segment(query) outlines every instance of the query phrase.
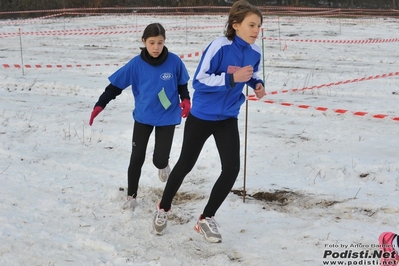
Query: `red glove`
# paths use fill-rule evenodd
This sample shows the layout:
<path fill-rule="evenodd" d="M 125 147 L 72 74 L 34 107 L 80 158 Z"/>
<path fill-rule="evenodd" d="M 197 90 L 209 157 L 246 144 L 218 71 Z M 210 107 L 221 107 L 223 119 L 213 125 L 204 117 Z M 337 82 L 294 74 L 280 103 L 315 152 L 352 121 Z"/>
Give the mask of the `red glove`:
<path fill-rule="evenodd" d="M 184 99 L 180 104 L 181 109 L 182 107 L 181 117 L 186 118 L 189 114 L 191 107 L 191 103 L 189 99 Z"/>
<path fill-rule="evenodd" d="M 95 106 L 91 114 L 90 120 L 89 123 L 90 127 L 93 124 L 94 118 L 104 109 L 100 106 Z"/>

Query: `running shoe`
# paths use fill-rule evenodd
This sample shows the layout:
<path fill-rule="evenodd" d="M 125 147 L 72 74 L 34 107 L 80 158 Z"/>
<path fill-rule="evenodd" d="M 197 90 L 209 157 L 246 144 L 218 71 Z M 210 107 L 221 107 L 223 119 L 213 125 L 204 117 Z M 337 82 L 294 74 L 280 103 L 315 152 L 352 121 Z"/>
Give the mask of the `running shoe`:
<path fill-rule="evenodd" d="M 214 218 L 213 217 L 209 218 L 210 217 L 202 218 L 202 214 L 194 227 L 194 230 L 203 235 L 205 239 L 209 242 L 215 243 L 219 243 L 222 242 L 222 238 L 218 230 L 218 226 Z"/>
<path fill-rule="evenodd" d="M 159 169 L 158 171 L 158 175 L 159 179 L 163 182 L 166 182 L 170 174 L 171 170 L 169 166 L 169 165 L 163 169 Z"/>
<path fill-rule="evenodd" d="M 168 216 L 168 212 L 165 212 L 165 210 L 160 208 L 158 203 L 157 209 L 154 216 L 153 223 L 153 228 L 156 235 L 162 235 L 165 233 L 167 225 Z"/>
<path fill-rule="evenodd" d="M 131 196 L 127 196 L 127 199 L 123 205 L 122 208 L 123 211 L 130 210 L 134 212 L 136 207 L 138 206 L 137 200 Z"/>

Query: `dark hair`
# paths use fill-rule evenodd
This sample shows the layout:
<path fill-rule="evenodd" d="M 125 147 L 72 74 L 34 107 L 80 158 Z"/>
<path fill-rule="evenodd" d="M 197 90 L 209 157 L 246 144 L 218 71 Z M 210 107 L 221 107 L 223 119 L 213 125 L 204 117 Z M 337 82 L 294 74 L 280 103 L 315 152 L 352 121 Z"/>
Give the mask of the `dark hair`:
<path fill-rule="evenodd" d="M 263 17 L 261 12 L 256 6 L 252 5 L 246 1 L 244 0 L 239 0 L 234 3 L 229 12 L 228 20 L 225 27 L 224 34 L 229 40 L 233 40 L 234 37 L 236 33 L 235 29 L 233 28 L 233 24 L 236 23 L 242 23 L 246 16 L 250 14 L 254 14 L 258 15 L 261 19 L 261 23 L 263 23 Z"/>
<path fill-rule="evenodd" d="M 147 38 L 151 37 L 155 37 L 161 35 L 166 39 L 166 36 L 164 27 L 159 23 L 151 23 L 153 24 L 149 24 L 145 29 L 142 36 L 142 40 L 145 41 L 146 41 Z"/>

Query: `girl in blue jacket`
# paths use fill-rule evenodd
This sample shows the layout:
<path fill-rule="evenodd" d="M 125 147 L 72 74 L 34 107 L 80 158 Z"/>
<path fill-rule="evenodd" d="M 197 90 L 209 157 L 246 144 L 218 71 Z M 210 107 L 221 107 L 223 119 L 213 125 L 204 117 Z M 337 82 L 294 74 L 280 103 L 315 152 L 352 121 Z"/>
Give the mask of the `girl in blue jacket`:
<path fill-rule="evenodd" d="M 90 118 L 89 125 L 91 126 L 95 117 L 102 111 L 109 102 L 117 97 L 126 88 L 131 86 L 135 105 L 133 112 L 134 126 L 132 140 L 132 149 L 128 173 L 128 183 L 127 200 L 123 206 L 123 210 L 134 210 L 137 205 L 136 199 L 139 181 L 150 135 L 155 127 L 155 145 L 153 155 L 153 164 L 159 169 L 158 174 L 161 181 L 165 182 L 170 174 L 169 159 L 173 137 L 176 125 L 181 123 L 181 117 L 187 117 L 191 107 L 190 98 L 187 86 L 189 75 L 183 62 L 177 55 L 170 53 L 165 45 L 166 36 L 164 27 L 158 23 L 154 23 L 147 26 L 143 32 L 142 41 L 145 46 L 139 55 L 135 57 L 109 77 L 110 84 L 106 88 L 95 105 Z"/>
<path fill-rule="evenodd" d="M 153 228 L 156 234 L 161 235 L 165 232 L 168 214 L 173 199 L 185 177 L 193 168 L 198 158 L 205 141 L 213 135 L 220 157 L 222 170 L 211 192 L 208 202 L 194 227 L 196 231 L 204 235 L 205 239 L 210 242 L 221 242 L 222 238 L 219 232 L 214 217 L 217 211 L 233 187 L 240 169 L 240 150 L 239 135 L 237 119 L 240 107 L 245 102 L 245 97 L 242 91 L 246 84 L 253 88 L 257 97 L 262 98 L 265 94 L 264 83 L 257 74 L 260 68 L 261 60 L 261 49 L 254 44 L 258 36 L 263 19 L 260 10 L 246 1 L 236 1 L 230 10 L 224 37 L 216 38 L 205 50 L 196 71 L 193 81 L 194 92 L 193 97 L 193 105 L 185 124 L 183 144 L 180 156 L 168 179 L 162 198 L 157 207 L 153 222 Z"/>

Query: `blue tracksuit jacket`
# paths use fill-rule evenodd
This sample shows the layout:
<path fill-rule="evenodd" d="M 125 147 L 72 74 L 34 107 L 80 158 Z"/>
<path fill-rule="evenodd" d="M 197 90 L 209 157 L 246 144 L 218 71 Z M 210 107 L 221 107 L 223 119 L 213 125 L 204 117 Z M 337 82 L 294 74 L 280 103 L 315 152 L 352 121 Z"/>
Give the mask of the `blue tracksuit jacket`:
<path fill-rule="evenodd" d="M 257 83 L 265 84 L 257 74 L 260 68 L 261 56 L 261 51 L 258 45 L 252 44 L 248 44 L 236 35 L 232 41 L 224 37 L 217 38 L 206 48 L 203 54 L 199 65 L 194 76 L 193 83 L 194 92 L 191 113 L 200 119 L 213 121 L 222 120 L 229 118 L 237 118 L 239 113 L 240 106 L 245 102 L 245 97 L 242 91 L 246 83 L 254 89 Z M 235 66 L 242 67 L 250 65 L 254 68 L 254 73 L 251 79 L 245 83 L 237 83 L 232 87 L 230 83 L 230 76 L 232 75 L 227 73 L 228 66 Z"/>

